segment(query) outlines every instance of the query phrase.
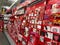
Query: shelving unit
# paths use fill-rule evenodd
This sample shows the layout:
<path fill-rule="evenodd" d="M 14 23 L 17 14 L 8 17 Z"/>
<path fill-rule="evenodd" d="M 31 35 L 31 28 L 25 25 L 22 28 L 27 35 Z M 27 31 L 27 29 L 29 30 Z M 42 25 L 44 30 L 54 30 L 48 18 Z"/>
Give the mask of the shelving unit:
<path fill-rule="evenodd" d="M 7 23 L 8 32 L 9 34 L 16 43 L 16 45 L 60 45 L 60 25 L 56 25 L 53 23 L 57 23 L 53 21 L 57 18 L 55 17 L 57 16 L 52 15 L 55 14 L 59 12 L 57 11 L 56 13 L 54 12 L 53 14 L 51 10 L 55 8 L 57 9 L 59 9 L 55 7 L 57 5 L 54 6 L 52 5 L 57 4 L 58 8 L 59 7 L 59 3 L 58 5 L 56 2 L 55 3 L 50 0 L 50 1 L 43 0 L 42 2 L 41 0 L 39 1 L 40 0 L 37 1 L 33 3 L 32 2 L 30 6 L 30 4 L 27 6 L 21 7 L 23 8 L 16 9 L 14 14 L 10 17 L 10 20 L 8 24 Z M 60 15 L 59 13 L 58 17 Z M 60 20 L 60 19 L 56 19 L 58 20 Z M 21 11 L 22 9 L 22 13 Z"/>

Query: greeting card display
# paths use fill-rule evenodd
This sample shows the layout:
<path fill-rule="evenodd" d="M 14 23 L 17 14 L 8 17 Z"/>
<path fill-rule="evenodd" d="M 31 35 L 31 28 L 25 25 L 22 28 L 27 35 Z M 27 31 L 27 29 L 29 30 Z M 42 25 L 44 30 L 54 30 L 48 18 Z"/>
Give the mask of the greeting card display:
<path fill-rule="evenodd" d="M 24 37 L 20 34 L 18 34 L 18 40 L 22 41 L 22 37 Z"/>
<path fill-rule="evenodd" d="M 42 36 L 46 36 L 45 35 L 46 32 L 40 31 L 40 35 Z"/>
<path fill-rule="evenodd" d="M 60 31 L 60 27 L 54 26 L 51 27 L 51 32 L 54 32 L 59 33 Z"/>
<path fill-rule="evenodd" d="M 50 38 L 48 39 L 53 39 L 53 33 L 47 32 L 45 33 L 45 37 Z"/>
<path fill-rule="evenodd" d="M 27 43 L 25 39 L 22 40 L 22 45 L 27 45 Z"/>
<path fill-rule="evenodd" d="M 44 30 L 51 31 L 51 27 L 49 26 L 44 26 Z"/>
<path fill-rule="evenodd" d="M 53 35 L 53 40 L 59 42 L 60 42 L 60 35 L 54 34 Z"/>
<path fill-rule="evenodd" d="M 45 45 L 52 45 L 52 43 L 51 42 L 47 42 L 47 44 Z"/>
<path fill-rule="evenodd" d="M 52 1 L 52 0 L 50 0 L 48 1 L 48 0 L 46 1 L 46 0 L 42 0 L 42 2 L 40 2 L 37 0 L 37 2 L 34 2 L 34 4 L 33 3 L 30 5 L 30 4 L 26 6 L 27 9 L 25 10 L 24 7 L 20 8 L 18 10 L 16 10 L 16 15 L 19 15 L 19 17 L 18 16 L 16 16 L 15 15 L 13 16 L 14 17 L 14 19 L 13 18 L 11 19 L 11 24 L 9 23 L 10 26 L 8 27 L 8 30 L 12 38 L 13 37 L 15 39 L 16 36 L 18 38 L 17 40 L 19 40 L 19 43 L 21 41 L 22 45 L 39 45 L 40 44 L 40 45 L 45 45 L 45 44 L 42 43 L 46 43 L 46 45 L 57 45 L 58 42 L 60 43 L 60 27 L 57 26 L 53 26 L 54 24 L 53 24 L 54 22 L 53 21 L 54 19 L 59 19 L 59 17 L 54 18 L 54 15 L 51 14 L 54 13 L 58 12 L 59 13 L 60 12 L 60 9 L 59 9 L 60 8 L 60 5 L 59 4 L 53 4 L 54 3 L 54 0 L 53 3 L 50 3 L 50 1 Z M 56 41 L 57 43 L 54 42 L 53 41 Z M 20 44 L 16 44 L 16 45 L 20 45 Z M 59 23 L 60 21 L 58 21 Z M 33 33 L 32 35 L 31 33 Z M 50 43 L 49 41 L 51 41 Z M 52 44 L 52 42 L 54 43 Z M 33 5 L 31 6 L 31 5 Z M 28 9 L 28 8 L 30 8 Z M 10 28 L 12 28 L 10 29 Z M 39 44 L 38 43 L 39 42 Z M 56 0 L 55 0 L 56 1 Z M 49 3 L 50 3 L 50 4 Z M 52 5 L 53 4 L 53 5 Z M 54 19 L 53 19 L 54 18 Z M 56 21 L 57 22 L 57 21 Z"/>
<path fill-rule="evenodd" d="M 37 29 L 41 29 L 41 25 L 37 25 Z"/>
<path fill-rule="evenodd" d="M 55 40 L 54 42 L 53 40 L 52 45 L 58 45 L 58 44 Z"/>
<path fill-rule="evenodd" d="M 39 21 L 38 19 L 37 24 L 42 24 L 42 21 Z"/>
<path fill-rule="evenodd" d="M 40 36 L 40 41 L 43 42 L 44 42 L 44 37 L 42 36 Z"/>
<path fill-rule="evenodd" d="M 52 5 L 52 13 L 60 13 L 60 4 L 56 3 Z"/>

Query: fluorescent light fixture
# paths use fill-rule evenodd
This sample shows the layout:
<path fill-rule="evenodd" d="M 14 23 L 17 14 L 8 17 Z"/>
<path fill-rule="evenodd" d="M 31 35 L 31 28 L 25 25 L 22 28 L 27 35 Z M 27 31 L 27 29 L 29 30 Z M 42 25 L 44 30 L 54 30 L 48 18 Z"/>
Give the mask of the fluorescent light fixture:
<path fill-rule="evenodd" d="M 10 9 L 15 5 L 13 4 L 16 4 L 18 0 L 9 0 L 13 3 L 9 6 L 2 6 L 3 8 Z"/>

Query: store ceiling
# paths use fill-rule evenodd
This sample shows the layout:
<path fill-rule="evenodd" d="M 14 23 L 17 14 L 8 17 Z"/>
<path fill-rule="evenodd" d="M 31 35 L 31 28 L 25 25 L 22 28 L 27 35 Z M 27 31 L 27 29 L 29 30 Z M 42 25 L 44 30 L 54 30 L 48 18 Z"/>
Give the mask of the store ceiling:
<path fill-rule="evenodd" d="M 0 10 L 2 6 L 9 6 L 17 0 L 0 0 Z M 19 3 L 21 3 L 25 1 L 26 0 L 18 0 L 17 4 L 16 5 Z"/>

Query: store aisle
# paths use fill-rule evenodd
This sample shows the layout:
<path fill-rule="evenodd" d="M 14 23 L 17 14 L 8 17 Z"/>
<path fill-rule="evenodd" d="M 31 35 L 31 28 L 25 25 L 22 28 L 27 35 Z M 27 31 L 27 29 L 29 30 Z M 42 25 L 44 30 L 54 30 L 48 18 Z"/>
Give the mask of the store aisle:
<path fill-rule="evenodd" d="M 7 38 L 3 32 L 0 32 L 0 45 L 10 45 Z"/>

